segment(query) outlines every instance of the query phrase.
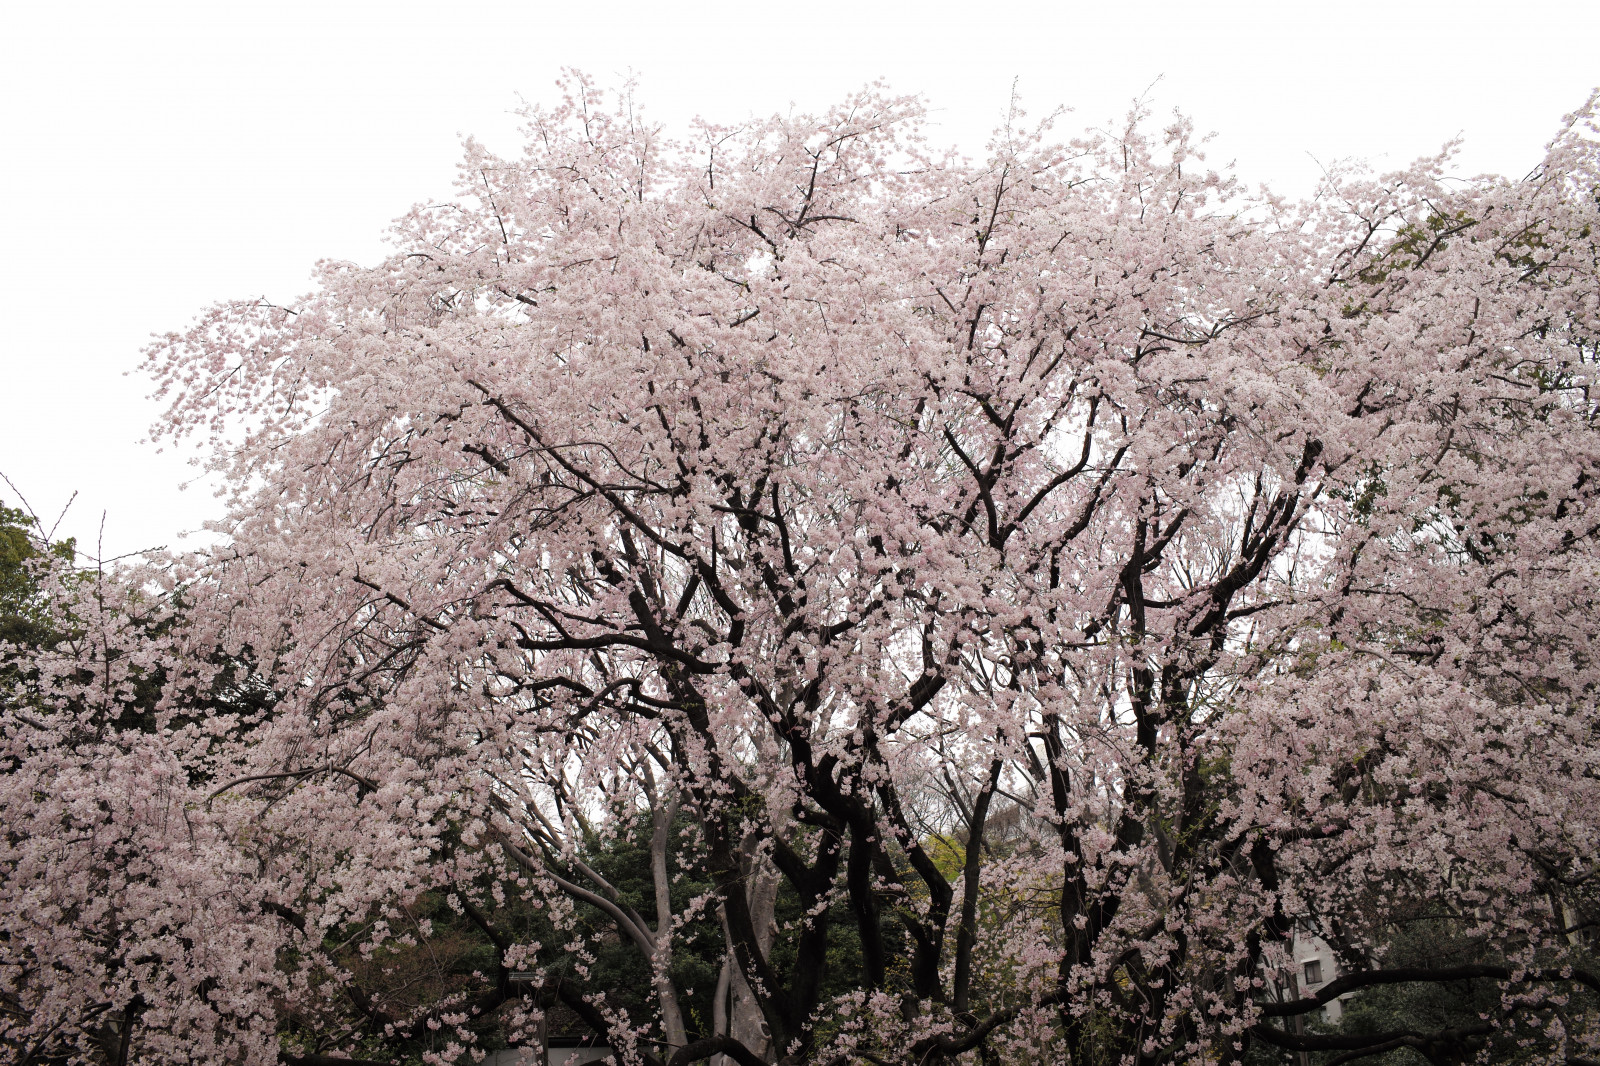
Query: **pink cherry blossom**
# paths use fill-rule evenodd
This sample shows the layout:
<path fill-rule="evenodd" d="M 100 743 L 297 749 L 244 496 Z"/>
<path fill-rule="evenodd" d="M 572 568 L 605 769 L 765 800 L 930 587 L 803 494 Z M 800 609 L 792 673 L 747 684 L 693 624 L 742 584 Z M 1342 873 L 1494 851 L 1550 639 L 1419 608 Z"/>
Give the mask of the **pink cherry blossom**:
<path fill-rule="evenodd" d="M 1446 181 L 1447 155 L 1386 176 L 1339 171 L 1305 204 L 1250 193 L 1207 166 L 1188 124 L 1134 112 L 1123 129 L 1063 143 L 1015 115 L 976 164 L 928 149 L 917 102 L 867 90 L 821 116 L 784 116 L 674 139 L 579 78 L 559 108 L 528 110 L 526 153 L 507 160 L 469 143 L 457 203 L 416 207 L 378 267 L 324 263 L 317 290 L 292 307 L 229 303 L 149 350 L 173 434 L 208 437 L 233 493 L 222 548 L 156 570 L 181 588 L 181 620 L 158 639 L 131 621 L 160 602 L 146 573 L 112 606 L 66 590 L 86 634 L 45 656 L 36 705 L 7 703 L 3 877 L 5 1055 L 49 1044 L 89 1059 L 99 1019 L 126 1018 L 140 1061 L 270 1061 L 284 1005 L 357 1035 L 440 1030 L 436 1061 L 472 1061 L 471 1017 L 521 997 L 524 1028 L 557 996 L 631 1061 L 916 1062 L 1240 1062 L 1248 1042 L 1333 1049 L 1276 1022 L 1378 982 L 1426 979 L 1384 966 L 1388 929 L 1412 913 L 1448 915 L 1500 960 L 1454 976 L 1500 987 L 1508 1010 L 1470 1033 L 1400 1035 L 1480 1051 L 1511 1030 L 1552 1062 L 1600 1055 L 1592 1014 L 1557 1006 L 1600 989 L 1585 960 L 1600 822 L 1596 643 L 1600 155 L 1591 100 L 1526 180 Z M 447 890 L 513 970 L 591 966 L 595 943 L 515 944 L 496 928 L 507 895 L 537 900 L 559 930 L 594 909 L 651 965 L 653 1018 L 635 1017 L 581 983 L 499 983 L 480 999 L 401 1017 L 372 1002 L 322 944 L 325 931 L 366 922 L 369 954 L 403 936 L 400 908 L 424 889 Z M 714 1035 L 692 1036 L 670 966 L 687 924 L 705 917 L 725 930 Z M 625 810 L 649 829 L 656 899 L 634 910 L 585 859 L 585 833 L 620 834 Z M 1265 1000 L 1297 921 L 1313 924 L 1340 954 L 1343 976 L 1287 1005 Z M 253 663 L 256 711 L 193 712 L 227 655 Z M 151 730 L 101 730 L 155 655 L 166 686 Z M 853 991 L 823 996 L 830 928 L 849 920 L 861 937 Z M 702 855 L 716 892 L 674 906 L 668 854 Z M 780 928 L 780 890 L 802 916 Z"/>

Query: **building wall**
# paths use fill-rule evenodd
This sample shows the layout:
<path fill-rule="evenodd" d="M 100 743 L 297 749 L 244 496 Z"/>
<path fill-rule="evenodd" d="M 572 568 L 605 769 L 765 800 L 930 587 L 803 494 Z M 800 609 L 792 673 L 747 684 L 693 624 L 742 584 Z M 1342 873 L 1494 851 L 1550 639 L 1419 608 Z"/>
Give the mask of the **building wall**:
<path fill-rule="evenodd" d="M 1297 968 L 1297 979 L 1301 996 L 1314 995 L 1326 984 L 1339 976 L 1338 964 L 1331 947 L 1319 937 L 1305 933 L 1297 933 L 1293 941 L 1292 952 Z M 1323 1006 L 1323 1019 L 1330 1023 L 1337 1023 L 1342 1016 L 1343 1008 L 1339 998 Z M 1320 979 L 1314 982 L 1309 980 L 1308 963 L 1315 963 Z"/>

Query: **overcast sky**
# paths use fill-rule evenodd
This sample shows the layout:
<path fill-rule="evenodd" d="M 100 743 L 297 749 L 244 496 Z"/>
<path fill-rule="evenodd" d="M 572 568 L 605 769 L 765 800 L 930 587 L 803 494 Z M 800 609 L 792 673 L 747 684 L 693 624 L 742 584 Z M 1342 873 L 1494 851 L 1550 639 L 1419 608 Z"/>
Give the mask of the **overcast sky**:
<path fill-rule="evenodd" d="M 636 75 L 644 107 L 672 127 L 698 114 L 726 123 L 773 110 L 820 108 L 876 77 L 928 99 L 940 138 L 978 155 L 1016 80 L 1032 114 L 1067 105 L 1069 130 L 1110 121 L 1150 87 L 1158 110 L 1181 108 L 1218 135 L 1209 160 L 1293 194 L 1306 191 L 1324 161 L 1353 156 L 1396 167 L 1462 133 L 1461 172 L 1526 173 L 1559 123 L 1600 80 L 1600 2 L 1190 2 L 1186 3 L 880 2 L 488 2 L 63 2 L 7 0 L 0 8 L 0 136 L 6 312 L 0 339 L 0 468 L 49 520 L 79 492 L 60 529 L 91 548 L 102 536 L 107 555 L 168 543 L 215 515 L 218 504 L 182 457 L 139 443 L 159 411 L 136 367 L 149 334 L 183 326 L 200 308 L 220 299 L 264 295 L 285 303 L 306 289 L 316 259 L 378 260 L 387 223 L 415 202 L 448 195 L 462 134 L 514 150 L 518 99 L 551 101 L 560 67 L 576 66 L 607 82 Z M 0 501 L 15 505 L 16 493 L 0 482 Z"/>

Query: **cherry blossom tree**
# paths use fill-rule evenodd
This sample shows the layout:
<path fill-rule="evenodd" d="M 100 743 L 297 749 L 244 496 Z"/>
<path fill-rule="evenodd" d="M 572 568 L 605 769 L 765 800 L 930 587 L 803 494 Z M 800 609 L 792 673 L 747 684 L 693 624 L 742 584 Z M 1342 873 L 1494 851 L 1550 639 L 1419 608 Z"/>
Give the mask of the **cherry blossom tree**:
<path fill-rule="evenodd" d="M 278 921 L 263 916 L 247 860 L 225 824 L 207 814 L 194 774 L 204 766 L 204 734 L 225 725 L 222 716 L 182 721 L 156 710 L 161 679 L 172 665 L 172 644 L 161 635 L 173 617 L 167 601 L 104 571 L 79 569 L 70 543 L 47 546 L 18 512 L 1 511 L 8 548 L 4 577 L 5 670 L 0 671 L 0 825 L 0 1057 L 10 1063 L 271 1061 L 275 1027 L 276 956 L 284 945 Z M 231 672 L 219 669 L 213 691 L 223 692 Z"/>
<path fill-rule="evenodd" d="M 632 1063 L 1235 1062 L 1280 1048 L 1354 1058 L 1407 1046 L 1434 1060 L 1586 1061 L 1600 1054 L 1589 932 L 1596 913 L 1596 412 L 1590 384 L 1600 347 L 1600 159 L 1592 106 L 1573 117 L 1526 180 L 1446 181 L 1447 155 L 1390 176 L 1338 172 L 1305 204 L 1249 194 L 1205 166 L 1187 121 L 1152 132 L 1149 116 L 1062 146 L 1015 114 L 978 165 L 928 150 L 915 101 L 864 92 L 828 113 L 697 129 L 680 143 L 579 79 L 560 108 L 529 111 L 526 154 L 507 160 L 469 144 L 458 203 L 418 208 L 396 227 L 394 255 L 375 268 L 324 264 L 318 291 L 293 307 L 226 304 L 150 350 L 175 434 L 209 434 L 234 492 L 224 548 L 181 570 L 183 622 L 161 707 L 185 721 L 180 751 L 205 860 L 192 860 L 236 916 L 182 942 L 216 955 L 205 980 L 247 972 L 334 1035 L 285 1045 L 285 1058 L 392 1057 L 393 1041 L 436 1032 L 429 1062 L 473 1058 L 473 1019 L 494 1014 L 526 1036 L 559 1001 Z M 358 928 L 365 958 L 427 940 L 407 903 L 436 891 L 494 947 L 495 967 L 473 990 L 403 1013 L 326 947 L 329 931 Z M 1505 1011 L 1469 1025 L 1349 1036 L 1282 1023 L 1365 987 L 1451 980 L 1495 990 Z M 1391 930 L 1423 914 L 1480 944 L 1479 962 L 1434 971 L 1385 964 Z M 1342 975 L 1286 1000 L 1269 995 L 1297 923 L 1337 947 Z M 221 655 L 253 663 L 262 711 L 184 715 Z M 596 848 L 631 834 L 648 840 L 650 892 L 630 896 L 595 862 Z M 653 977 L 632 1008 L 592 978 L 604 943 L 635 950 Z M 708 1020 L 677 975 L 691 950 L 722 959 Z M 264 1049 L 259 1024 L 211 1021 Z M 677 891 L 691 867 L 707 872 L 707 891 Z"/>

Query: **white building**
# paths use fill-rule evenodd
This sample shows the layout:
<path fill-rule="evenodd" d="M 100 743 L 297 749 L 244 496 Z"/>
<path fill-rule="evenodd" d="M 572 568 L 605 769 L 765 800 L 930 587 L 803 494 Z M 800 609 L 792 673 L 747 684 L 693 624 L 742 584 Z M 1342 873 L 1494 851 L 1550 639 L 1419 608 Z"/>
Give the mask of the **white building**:
<path fill-rule="evenodd" d="M 1280 982 L 1288 987 L 1280 987 L 1279 994 L 1283 999 L 1303 998 L 1316 995 L 1324 985 L 1341 975 L 1334 951 L 1322 938 L 1303 929 L 1297 928 L 1291 944 L 1292 973 L 1280 977 Z M 1343 1015 L 1342 996 L 1327 1003 L 1310 1017 L 1330 1023 L 1337 1023 Z M 1283 977 L 1293 978 L 1284 982 Z"/>

